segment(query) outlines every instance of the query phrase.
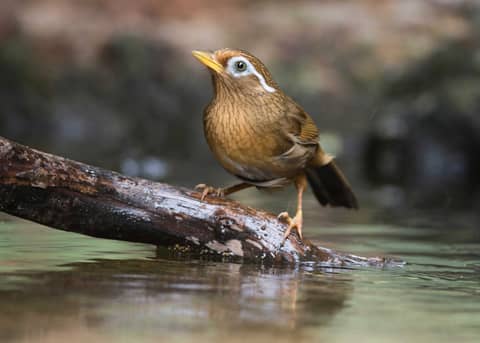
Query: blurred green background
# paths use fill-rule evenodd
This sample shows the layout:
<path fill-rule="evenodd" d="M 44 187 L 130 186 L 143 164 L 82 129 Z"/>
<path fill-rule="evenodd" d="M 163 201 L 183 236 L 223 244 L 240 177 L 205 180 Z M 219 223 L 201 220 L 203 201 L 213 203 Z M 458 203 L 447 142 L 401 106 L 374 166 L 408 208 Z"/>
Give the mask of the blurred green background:
<path fill-rule="evenodd" d="M 480 103 L 480 7 L 478 1 L 430 0 L 421 1 L 367 0 L 343 1 L 226 1 L 200 0 L 166 1 L 70 0 L 4 1 L 0 2 L 0 135 L 54 153 L 125 173 L 192 187 L 201 182 L 223 185 L 232 181 L 210 154 L 202 133 L 202 112 L 211 97 L 210 76 L 191 56 L 192 49 L 243 48 L 258 56 L 271 70 L 277 82 L 313 116 L 321 130 L 321 140 L 327 151 L 336 155 L 359 194 L 361 205 L 372 207 L 478 210 Z"/>

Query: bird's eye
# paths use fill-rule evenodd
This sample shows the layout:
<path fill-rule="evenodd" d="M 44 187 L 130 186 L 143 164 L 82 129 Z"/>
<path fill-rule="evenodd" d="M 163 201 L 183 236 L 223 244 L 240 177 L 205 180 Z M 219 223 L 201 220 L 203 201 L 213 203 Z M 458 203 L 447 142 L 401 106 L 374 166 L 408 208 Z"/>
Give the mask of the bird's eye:
<path fill-rule="evenodd" d="M 247 68 L 247 64 L 245 62 L 241 61 L 237 61 L 236 63 L 235 61 L 235 67 L 238 72 L 242 72 L 246 70 Z"/>

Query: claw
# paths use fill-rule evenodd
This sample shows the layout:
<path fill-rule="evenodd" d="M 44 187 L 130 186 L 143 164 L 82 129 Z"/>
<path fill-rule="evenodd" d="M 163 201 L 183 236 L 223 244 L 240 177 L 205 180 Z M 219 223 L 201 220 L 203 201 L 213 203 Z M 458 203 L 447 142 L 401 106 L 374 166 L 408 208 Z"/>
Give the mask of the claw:
<path fill-rule="evenodd" d="M 292 230 L 296 229 L 297 232 L 301 241 L 303 241 L 302 229 L 303 223 L 303 215 L 301 210 L 299 211 L 298 211 L 293 219 L 289 216 L 288 212 L 283 212 L 278 215 L 278 219 L 288 224 L 288 227 L 284 234 L 282 245 L 283 245 L 285 241 L 289 236 L 290 235 Z"/>
<path fill-rule="evenodd" d="M 201 198 L 202 202 L 204 200 L 206 196 L 211 195 L 218 197 L 222 197 L 224 196 L 224 192 L 223 188 L 216 188 L 209 186 L 205 184 L 199 184 L 195 186 L 195 190 L 203 192 L 202 193 Z"/>
<path fill-rule="evenodd" d="M 284 211 L 285 212 L 281 212 L 277 217 L 280 221 L 284 221 L 286 223 L 290 224 L 291 220 L 292 220 L 289 215 L 288 212 Z"/>
<path fill-rule="evenodd" d="M 201 190 L 209 186 L 205 185 L 207 184 L 200 183 L 202 184 L 198 184 L 193 188 L 196 190 Z"/>

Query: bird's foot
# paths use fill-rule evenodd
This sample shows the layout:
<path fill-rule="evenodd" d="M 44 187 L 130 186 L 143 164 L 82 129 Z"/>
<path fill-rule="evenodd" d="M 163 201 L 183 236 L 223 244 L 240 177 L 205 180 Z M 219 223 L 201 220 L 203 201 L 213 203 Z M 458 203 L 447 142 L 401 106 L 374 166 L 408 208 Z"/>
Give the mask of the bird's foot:
<path fill-rule="evenodd" d="M 210 196 L 223 197 L 224 195 L 224 189 L 222 188 L 216 188 L 209 186 L 205 184 L 199 184 L 195 186 L 195 190 L 202 192 L 201 197 L 202 202 L 206 196 Z"/>
<path fill-rule="evenodd" d="M 303 218 L 302 211 L 298 211 L 293 219 L 289 216 L 288 212 L 283 212 L 278 215 L 278 219 L 288 224 L 288 227 L 284 234 L 282 245 L 283 245 L 285 241 L 289 236 L 290 235 L 292 230 L 295 229 L 298 233 L 300 240 L 303 241 L 302 229 L 303 223 Z"/>

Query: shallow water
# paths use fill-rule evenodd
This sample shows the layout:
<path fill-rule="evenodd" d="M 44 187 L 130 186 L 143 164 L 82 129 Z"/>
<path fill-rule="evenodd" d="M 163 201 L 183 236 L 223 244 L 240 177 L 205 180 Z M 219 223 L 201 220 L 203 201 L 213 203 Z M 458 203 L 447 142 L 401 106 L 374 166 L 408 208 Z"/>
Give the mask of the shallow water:
<path fill-rule="evenodd" d="M 480 337 L 480 235 L 478 230 L 452 221 L 448 224 L 419 227 L 372 219 L 372 214 L 365 210 L 348 217 L 327 211 L 314 211 L 314 204 L 307 202 L 306 235 L 324 245 L 340 250 L 368 256 L 388 254 L 409 262 L 403 268 L 313 268 L 308 263 L 294 268 L 270 268 L 264 266 L 169 258 L 166 253 L 151 246 L 96 239 L 50 229 L 23 221 L 7 221 L 0 224 L 0 342 L 158 342 L 166 339 L 170 342 L 269 342 L 316 342 L 477 342 Z M 440 216 L 425 217 L 415 222 L 446 223 Z"/>

